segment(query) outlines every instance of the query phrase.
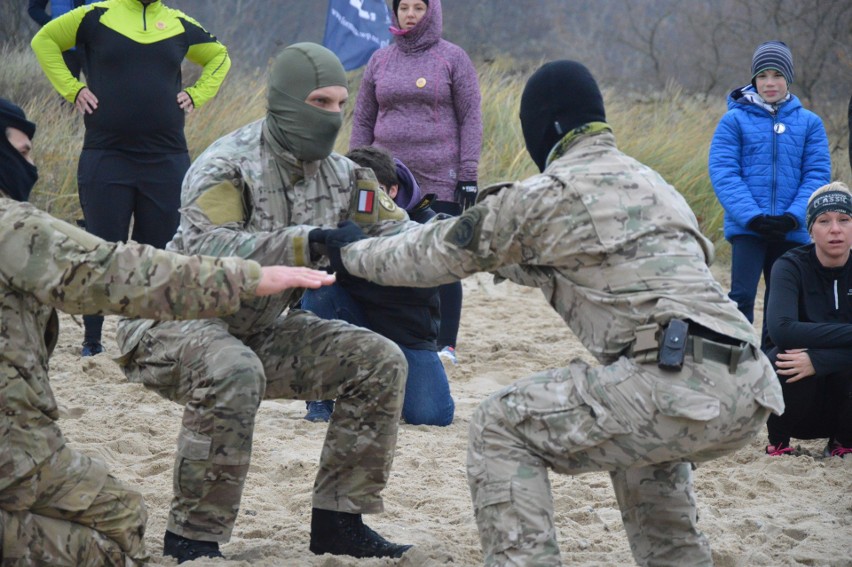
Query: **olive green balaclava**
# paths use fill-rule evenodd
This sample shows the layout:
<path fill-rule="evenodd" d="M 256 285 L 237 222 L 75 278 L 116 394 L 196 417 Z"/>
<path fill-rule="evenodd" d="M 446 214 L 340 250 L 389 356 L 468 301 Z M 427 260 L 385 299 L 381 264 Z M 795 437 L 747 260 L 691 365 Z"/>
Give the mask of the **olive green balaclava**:
<path fill-rule="evenodd" d="M 331 112 L 312 106 L 304 101 L 314 89 L 330 86 L 342 86 L 348 88 L 346 75 L 342 65 L 334 53 L 321 45 L 305 42 L 288 46 L 274 59 L 270 73 L 268 93 L 267 128 L 276 142 L 286 148 L 297 158 L 305 162 L 324 159 L 331 154 L 337 135 L 342 125 L 342 112 Z"/>

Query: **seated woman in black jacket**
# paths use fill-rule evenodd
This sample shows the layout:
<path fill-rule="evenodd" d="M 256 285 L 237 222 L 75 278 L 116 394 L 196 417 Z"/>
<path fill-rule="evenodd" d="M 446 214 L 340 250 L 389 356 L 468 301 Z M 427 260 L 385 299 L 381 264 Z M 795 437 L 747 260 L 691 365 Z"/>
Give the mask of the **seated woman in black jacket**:
<path fill-rule="evenodd" d="M 809 439 L 828 438 L 825 456 L 842 456 L 852 453 L 852 259 L 849 254 L 852 243 L 852 194 L 844 183 L 835 182 L 817 189 L 809 200 L 806 216 L 807 227 L 813 243 L 789 251 L 776 262 L 772 269 L 769 301 L 766 312 L 769 334 L 776 347 L 768 353 L 781 382 L 786 408 L 782 416 L 771 415 L 768 422 L 769 444 L 765 451 L 770 455 L 791 454 L 790 438 Z"/>

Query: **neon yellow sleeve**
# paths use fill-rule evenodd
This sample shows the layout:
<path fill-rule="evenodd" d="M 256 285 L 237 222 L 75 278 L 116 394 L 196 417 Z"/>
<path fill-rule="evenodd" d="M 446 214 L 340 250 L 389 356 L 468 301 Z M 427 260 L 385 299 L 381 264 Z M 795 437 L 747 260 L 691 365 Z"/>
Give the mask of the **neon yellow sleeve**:
<path fill-rule="evenodd" d="M 87 5 L 71 11 L 50 21 L 38 31 L 31 41 L 31 46 L 45 75 L 59 94 L 73 104 L 79 91 L 86 85 L 74 77 L 63 60 L 62 52 L 75 46 L 78 29 L 86 13 L 92 9 L 92 5 Z"/>
<path fill-rule="evenodd" d="M 231 61 L 226 47 L 207 31 L 195 20 L 183 14 L 182 17 L 202 30 L 210 37 L 211 41 L 192 44 L 187 51 L 186 59 L 203 67 L 203 72 L 194 85 L 185 90 L 192 98 L 195 108 L 199 108 L 215 96 L 222 84 L 231 66 Z"/>

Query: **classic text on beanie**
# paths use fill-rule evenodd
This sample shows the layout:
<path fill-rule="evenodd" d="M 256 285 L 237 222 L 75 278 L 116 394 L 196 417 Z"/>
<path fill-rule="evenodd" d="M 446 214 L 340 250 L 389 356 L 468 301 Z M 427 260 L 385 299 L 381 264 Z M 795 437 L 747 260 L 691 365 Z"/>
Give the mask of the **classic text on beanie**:
<path fill-rule="evenodd" d="M 837 212 L 852 216 L 852 194 L 847 190 L 840 189 L 825 191 L 815 195 L 810 201 L 807 207 L 806 214 L 806 225 L 809 232 L 816 219 L 821 215 L 828 212 Z"/>

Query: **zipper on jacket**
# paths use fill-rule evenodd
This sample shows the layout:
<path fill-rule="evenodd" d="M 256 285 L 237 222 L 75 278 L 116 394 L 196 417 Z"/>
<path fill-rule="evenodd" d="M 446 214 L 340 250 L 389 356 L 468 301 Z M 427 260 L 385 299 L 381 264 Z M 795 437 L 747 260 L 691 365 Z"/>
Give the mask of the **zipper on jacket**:
<path fill-rule="evenodd" d="M 147 31 L 147 23 L 146 16 L 147 8 L 148 4 L 143 4 L 143 18 L 142 16 L 143 22 L 143 31 Z"/>
<path fill-rule="evenodd" d="M 773 118 L 772 131 L 772 183 L 770 207 L 770 215 L 776 215 L 776 204 L 777 182 L 776 173 L 777 175 L 777 157 L 776 155 L 778 136 L 776 132 L 776 128 L 778 116 L 778 111 L 771 117 Z"/>
<path fill-rule="evenodd" d="M 839 310 L 839 306 L 838 285 L 838 280 L 834 278 L 834 290 L 835 310 Z"/>

